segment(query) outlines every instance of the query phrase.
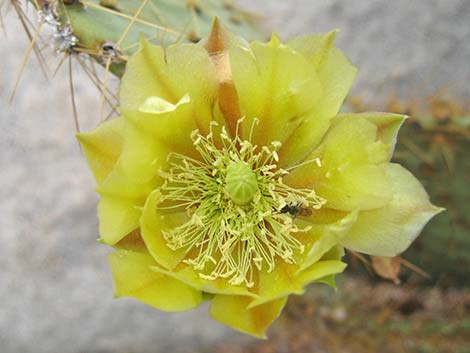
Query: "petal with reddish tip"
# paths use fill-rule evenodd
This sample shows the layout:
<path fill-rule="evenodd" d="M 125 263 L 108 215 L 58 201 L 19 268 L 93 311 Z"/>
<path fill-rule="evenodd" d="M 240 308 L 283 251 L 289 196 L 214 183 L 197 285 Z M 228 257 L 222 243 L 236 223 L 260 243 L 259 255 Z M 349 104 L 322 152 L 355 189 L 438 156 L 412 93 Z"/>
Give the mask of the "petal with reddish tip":
<path fill-rule="evenodd" d="M 218 97 L 218 107 L 223 116 L 231 136 L 235 136 L 237 129 L 237 123 L 241 116 L 238 94 L 232 79 L 232 73 L 230 64 L 229 49 L 235 45 L 243 45 L 238 38 L 237 38 L 223 26 L 222 26 L 217 18 L 215 17 L 211 32 L 206 40 L 202 41 L 203 46 L 206 48 L 215 67 L 219 84 Z"/>

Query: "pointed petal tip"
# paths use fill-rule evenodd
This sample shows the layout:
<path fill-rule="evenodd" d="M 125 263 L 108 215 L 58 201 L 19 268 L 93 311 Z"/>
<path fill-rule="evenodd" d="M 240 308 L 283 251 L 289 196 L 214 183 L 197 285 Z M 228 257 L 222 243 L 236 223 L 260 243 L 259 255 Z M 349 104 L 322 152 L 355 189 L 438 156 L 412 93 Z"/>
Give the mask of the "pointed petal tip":
<path fill-rule="evenodd" d="M 203 45 L 210 54 L 218 53 L 223 51 L 227 49 L 230 45 L 232 35 L 230 31 L 223 26 L 217 16 L 214 19 L 211 30 L 206 39 L 202 41 Z"/>
<path fill-rule="evenodd" d="M 269 44 L 275 45 L 277 46 L 281 44 L 281 40 L 279 36 L 276 32 L 273 32 L 271 36 L 271 40 L 270 40 Z"/>

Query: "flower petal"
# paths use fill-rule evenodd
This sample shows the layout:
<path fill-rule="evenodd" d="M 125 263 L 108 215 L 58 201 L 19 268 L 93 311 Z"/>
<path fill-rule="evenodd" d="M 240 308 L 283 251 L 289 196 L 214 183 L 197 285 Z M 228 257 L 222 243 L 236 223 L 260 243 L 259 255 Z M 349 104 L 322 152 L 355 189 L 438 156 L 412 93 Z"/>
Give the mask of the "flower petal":
<path fill-rule="evenodd" d="M 155 261 L 148 253 L 126 250 L 121 249 L 114 253 L 109 255 L 109 259 L 115 285 L 115 297 L 133 297 L 141 301 L 158 309 L 166 311 L 182 311 L 191 309 L 198 306 L 202 301 L 202 293 L 189 286 L 168 276 L 153 271 L 149 268 L 155 264 Z"/>
<path fill-rule="evenodd" d="M 314 63 L 320 62 L 317 70 L 320 81 L 323 88 L 323 93 L 321 99 L 317 102 L 308 116 L 283 145 L 280 150 L 280 157 L 284 166 L 291 166 L 304 160 L 320 142 L 324 135 L 328 129 L 330 120 L 337 114 L 349 90 L 356 75 L 357 70 L 349 61 L 340 50 L 331 46 L 330 39 L 325 39 L 325 44 L 322 48 L 328 48 L 326 56 L 322 59 L 324 55 L 321 51 L 318 57 L 312 59 Z M 305 45 L 308 45 L 308 41 L 305 41 Z"/>
<path fill-rule="evenodd" d="M 265 331 L 274 320 L 279 316 L 287 301 L 287 296 L 266 303 L 249 309 L 248 306 L 253 299 L 249 297 L 217 294 L 212 300 L 210 308 L 210 312 L 212 317 L 222 323 L 235 329 L 259 338 L 266 338 Z"/>
<path fill-rule="evenodd" d="M 345 247 L 355 251 L 377 256 L 393 257 L 406 250 L 419 234 L 426 223 L 434 216 L 444 210 L 434 206 L 429 202 L 428 196 L 419 181 L 409 172 L 398 164 L 389 164 L 385 170 L 391 182 L 393 198 L 386 206 L 376 210 L 364 211 L 359 214 L 358 219 L 342 242 Z"/>
<path fill-rule="evenodd" d="M 136 229 L 136 230 L 131 232 L 118 242 L 113 247 L 118 250 L 128 250 L 136 252 L 148 252 L 145 243 L 142 238 L 141 235 L 140 229 Z"/>
<path fill-rule="evenodd" d="M 316 193 L 327 200 L 326 207 L 346 211 L 370 209 L 381 207 L 391 200 L 391 190 L 383 161 L 388 160 L 390 153 L 390 147 L 381 140 L 377 125 L 364 118 L 333 119 L 333 125 L 319 148 L 309 157 L 312 163 L 306 163 L 295 169 L 284 178 L 287 184 L 299 188 L 313 188 Z M 314 163 L 315 159 L 319 159 L 321 163 Z"/>
<path fill-rule="evenodd" d="M 241 118 L 238 94 L 232 79 L 232 73 L 230 63 L 229 49 L 236 44 L 245 45 L 240 42 L 240 38 L 236 37 L 223 26 L 220 23 L 217 17 L 214 20 L 211 32 L 207 38 L 201 42 L 208 52 L 213 63 L 216 69 L 217 79 L 219 83 L 218 102 L 218 109 L 224 120 L 231 136 L 235 136 L 237 132 L 238 120 Z"/>
<path fill-rule="evenodd" d="M 100 241 L 109 245 L 114 245 L 122 239 L 128 234 L 138 228 L 141 211 L 135 206 L 135 202 L 133 200 L 103 195 L 100 199 L 98 206 L 99 229 L 100 235 Z"/>
<path fill-rule="evenodd" d="M 275 140 L 283 142 L 302 121 L 305 115 L 321 97 L 322 88 L 314 67 L 304 57 L 287 46 L 281 44 L 278 37 L 274 36 L 268 44 L 253 42 L 249 48 L 238 46 L 230 49 L 230 61 L 234 83 L 238 93 L 240 103 L 241 113 L 245 118 L 242 126 L 243 138 L 248 139 L 254 118 L 259 119 L 259 126 L 254 128 L 252 140 L 257 145 L 268 145 Z"/>
<path fill-rule="evenodd" d="M 172 105 L 176 105 L 187 93 L 191 101 L 192 118 L 195 124 L 204 134 L 208 133 L 209 124 L 212 119 L 212 106 L 217 94 L 218 85 L 215 68 L 206 50 L 201 46 L 193 44 L 181 44 L 169 46 L 165 49 L 159 46 L 151 45 L 143 38 L 140 50 L 130 58 L 126 66 L 126 72 L 121 80 L 120 99 L 122 109 L 129 111 L 137 111 L 148 106 L 150 97 L 158 97 Z M 180 126 L 184 131 L 186 126 Z"/>
<path fill-rule="evenodd" d="M 229 284 L 229 280 L 225 278 L 207 279 L 202 278 L 193 268 L 193 267 L 184 263 L 181 263 L 170 271 L 157 266 L 152 267 L 152 270 L 165 274 L 181 281 L 205 293 L 216 294 L 239 295 L 248 296 L 254 298 L 258 298 L 257 294 L 250 292 L 246 286 Z"/>
<path fill-rule="evenodd" d="M 78 133 L 76 136 L 82 147 L 90 167 L 97 183 L 101 183 L 108 175 L 114 167 L 121 153 L 123 144 L 123 135 L 124 119 L 119 117 L 100 124 L 97 128 L 90 132 L 86 133 Z"/>
<path fill-rule="evenodd" d="M 139 121 L 134 121 L 135 115 L 143 115 L 138 113 L 125 112 L 126 125 L 124 146 L 120 161 L 120 165 L 125 175 L 133 182 L 139 184 L 147 183 L 156 177 L 159 169 L 164 169 L 167 163 L 167 157 L 170 150 L 171 146 L 163 142 L 152 133 L 151 127 L 147 126 Z M 153 117 L 151 125 L 157 125 L 155 118 Z M 165 128 L 164 123 L 162 127 Z M 189 134 L 187 138 L 189 141 Z"/>
<path fill-rule="evenodd" d="M 336 29 L 325 34 L 309 34 L 296 37 L 288 41 L 287 44 L 289 47 L 295 50 L 305 56 L 314 67 L 319 71 L 325 61 L 328 57 L 329 51 L 334 48 L 335 45 Z"/>
<path fill-rule="evenodd" d="M 159 212 L 157 209 L 161 195 L 159 190 L 154 190 L 148 197 L 145 204 L 140 222 L 142 237 L 150 253 L 159 265 L 171 270 L 174 269 L 181 261 L 185 256 L 185 249 L 172 250 L 167 245 L 167 243 L 163 236 L 163 231 L 182 224 L 187 218 L 186 212 Z"/>
<path fill-rule="evenodd" d="M 390 113 L 376 112 L 368 112 L 366 113 L 352 113 L 338 114 L 335 120 L 339 121 L 342 119 L 356 121 L 359 119 L 365 119 L 376 126 L 376 130 L 377 140 L 383 143 L 388 151 L 388 158 L 384 159 L 378 158 L 374 163 L 384 162 L 388 162 L 392 155 L 396 144 L 398 131 L 407 117 L 406 115 Z M 370 154 L 369 156 L 370 160 L 372 157 Z"/>
<path fill-rule="evenodd" d="M 283 260 L 277 261 L 275 269 L 271 272 L 264 270 L 260 271 L 257 286 L 257 293 L 259 297 L 251 302 L 249 307 L 253 307 L 291 294 L 303 294 L 305 286 L 311 282 L 319 280 L 324 277 L 342 272 L 347 265 L 339 260 L 322 260 L 315 263 L 309 267 L 303 270 L 299 270 L 298 266 L 285 263 Z"/>
<path fill-rule="evenodd" d="M 324 260 L 324 255 L 337 245 L 341 243 L 342 239 L 347 235 L 350 229 L 357 220 L 358 212 L 352 212 L 345 215 L 334 222 L 327 224 L 318 224 L 312 223 L 307 220 L 306 219 L 305 224 L 310 226 L 310 231 L 299 233 L 298 238 L 305 247 L 305 251 L 297 257 L 297 262 L 300 267 L 300 270 L 304 270 L 323 258 Z M 318 216 L 315 211 L 311 218 L 315 222 Z M 334 260 L 341 258 L 339 257 Z"/>
<path fill-rule="evenodd" d="M 157 183 L 154 179 L 144 184 L 138 184 L 134 182 L 125 175 L 120 165 L 120 160 L 113 170 L 103 182 L 99 186 L 96 190 L 100 195 L 100 200 L 98 206 L 98 212 L 101 241 L 109 245 L 113 245 L 139 226 L 139 221 L 144 204 L 147 196 L 155 187 Z"/>

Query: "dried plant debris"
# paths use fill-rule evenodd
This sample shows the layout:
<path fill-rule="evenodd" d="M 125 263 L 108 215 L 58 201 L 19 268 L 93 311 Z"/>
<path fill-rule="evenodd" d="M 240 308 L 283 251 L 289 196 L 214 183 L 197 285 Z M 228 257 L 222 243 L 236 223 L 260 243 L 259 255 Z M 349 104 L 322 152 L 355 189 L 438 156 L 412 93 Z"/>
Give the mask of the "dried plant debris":
<path fill-rule="evenodd" d="M 230 339 L 214 348 L 212 352 L 223 353 L 302 353 L 306 352 L 317 353 L 456 353 L 468 352 L 468 338 L 470 331 L 470 289 L 454 289 L 444 290 L 439 288 L 404 286 L 397 286 L 391 283 L 372 284 L 362 278 L 349 278 L 337 285 L 342 289 L 334 293 L 328 288 L 311 287 L 303 297 L 292 297 L 286 308 L 287 314 L 277 321 L 269 332 L 270 341 L 255 342 L 247 346 L 240 346 L 239 337 Z"/>

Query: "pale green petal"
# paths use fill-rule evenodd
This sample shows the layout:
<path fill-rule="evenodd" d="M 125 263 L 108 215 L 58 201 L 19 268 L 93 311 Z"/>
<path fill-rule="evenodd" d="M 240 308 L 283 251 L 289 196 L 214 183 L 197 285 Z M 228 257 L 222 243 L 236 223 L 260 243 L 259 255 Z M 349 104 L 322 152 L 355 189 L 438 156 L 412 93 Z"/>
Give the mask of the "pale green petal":
<path fill-rule="evenodd" d="M 280 43 L 278 38 L 274 36 L 268 44 L 256 42 L 252 43 L 250 48 L 235 47 L 230 50 L 230 61 L 234 83 L 239 97 L 241 114 L 245 119 L 242 125 L 243 138 L 248 138 L 255 117 L 259 120 L 259 124 L 253 129 L 253 143 L 260 145 L 269 145 L 271 141 L 275 140 L 283 142 L 290 134 L 304 119 L 304 115 L 320 100 L 322 88 L 315 69 L 303 55 Z"/>
<path fill-rule="evenodd" d="M 311 111 L 308 116 L 300 126 L 295 130 L 290 139 L 285 142 L 280 151 L 280 156 L 283 165 L 291 166 L 300 162 L 307 158 L 314 148 L 317 147 L 324 135 L 328 129 L 330 120 L 337 114 L 352 84 L 357 72 L 357 70 L 349 61 L 339 49 L 333 47 L 328 50 L 327 56 L 322 60 L 320 65 L 317 70 L 319 78 L 323 88 L 323 93 L 321 98 Z"/>
<path fill-rule="evenodd" d="M 249 297 L 228 295 L 223 295 L 217 294 L 212 300 L 210 308 L 210 313 L 213 318 L 224 324 L 237 330 L 254 336 L 260 338 L 266 338 L 265 331 L 280 314 L 287 301 L 287 297 L 280 298 L 276 300 L 251 308 L 246 308 L 253 299 Z"/>
<path fill-rule="evenodd" d="M 120 98 L 121 108 L 128 111 L 137 111 L 141 109 L 147 110 L 150 104 L 149 97 L 158 97 L 169 104 L 176 105 L 188 94 L 191 101 L 192 118 L 196 126 L 204 133 L 208 132 L 209 123 L 212 119 L 212 108 L 217 92 L 218 84 L 214 67 L 206 50 L 200 46 L 192 44 L 186 44 L 172 45 L 165 49 L 149 44 L 146 40 L 142 40 L 140 50 L 130 58 L 126 66 L 126 72 L 121 81 Z M 181 126 L 184 131 L 186 126 Z"/>
<path fill-rule="evenodd" d="M 325 34 L 309 34 L 296 37 L 288 41 L 287 44 L 289 47 L 297 51 L 306 57 L 313 66 L 318 70 L 321 68 L 325 61 L 328 57 L 329 51 L 334 47 L 335 43 L 336 31 L 332 31 Z"/>
<path fill-rule="evenodd" d="M 97 183 L 101 183 L 108 175 L 114 167 L 121 153 L 123 142 L 123 133 L 124 121 L 122 117 L 119 117 L 100 124 L 96 129 L 87 133 L 80 133 L 76 135 L 82 147 L 90 167 Z"/>
<path fill-rule="evenodd" d="M 342 119 L 336 118 L 332 120 L 332 125 L 320 148 L 322 150 L 321 161 L 324 168 L 330 169 L 344 169 L 351 166 L 362 165 L 374 162 L 378 159 L 377 156 L 370 157 L 369 152 L 369 146 L 377 142 L 381 142 L 378 138 L 378 130 L 375 124 L 363 118 L 350 118 Z M 382 153 L 388 156 L 388 151 Z"/>
<path fill-rule="evenodd" d="M 340 172 L 325 176 L 315 184 L 314 188 L 317 193 L 327 200 L 326 206 L 338 210 L 349 211 L 353 211 L 358 209 L 365 210 L 381 207 L 388 203 L 392 197 L 392 193 L 386 171 L 385 164 L 380 165 L 366 165 L 353 168 L 348 168 Z"/>
<path fill-rule="evenodd" d="M 298 238 L 305 246 L 305 251 L 297 257 L 300 270 L 304 270 L 312 265 L 321 259 L 324 259 L 325 254 L 342 242 L 342 239 L 346 236 L 353 225 L 357 221 L 358 212 L 351 212 L 338 220 L 328 224 L 318 224 L 312 223 L 307 220 L 299 224 L 300 227 L 310 226 L 310 230 L 304 233 L 299 233 Z M 311 217 L 314 222 L 315 220 L 316 216 L 315 212 Z M 335 260 L 340 258 L 338 256 Z"/>
<path fill-rule="evenodd" d="M 380 209 L 361 212 L 356 222 L 342 242 L 345 247 L 355 251 L 377 256 L 393 257 L 406 250 L 419 234 L 427 222 L 434 216 L 443 210 L 431 204 L 427 195 L 420 182 L 409 172 L 398 164 L 389 164 L 386 169 L 388 177 L 391 181 L 391 186 L 393 197 L 390 203 Z"/>
<path fill-rule="evenodd" d="M 388 152 L 387 159 L 383 160 L 379 156 L 375 159 L 376 163 L 389 161 L 393 153 L 397 139 L 398 131 L 405 120 L 407 116 L 400 114 L 377 112 L 367 112 L 365 113 L 351 113 L 339 114 L 335 117 L 333 122 L 344 120 L 350 120 L 355 122 L 361 119 L 364 119 L 376 126 L 377 141 L 382 142 Z M 369 159 L 373 158 L 369 152 Z"/>
<path fill-rule="evenodd" d="M 132 297 L 137 299 L 160 310 L 169 311 L 182 311 L 191 309 L 198 306 L 202 301 L 202 293 L 183 283 L 168 276 L 153 271 L 149 268 L 155 264 L 155 261 L 148 253 L 125 250 L 121 250 L 109 255 L 109 259 L 115 285 L 115 297 Z"/>
<path fill-rule="evenodd" d="M 379 129 L 380 125 L 365 118 L 355 117 L 354 118 L 334 119 L 332 127 L 322 143 L 314 153 L 308 158 L 311 162 L 298 167 L 285 177 L 285 183 L 297 188 L 313 188 L 317 194 L 326 199 L 326 207 L 344 211 L 365 210 L 381 207 L 388 203 L 392 197 L 391 187 L 385 169 L 386 163 L 382 163 L 390 157 L 390 140 L 381 141 L 382 133 Z M 319 160 L 318 164 L 315 159 Z"/>

